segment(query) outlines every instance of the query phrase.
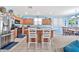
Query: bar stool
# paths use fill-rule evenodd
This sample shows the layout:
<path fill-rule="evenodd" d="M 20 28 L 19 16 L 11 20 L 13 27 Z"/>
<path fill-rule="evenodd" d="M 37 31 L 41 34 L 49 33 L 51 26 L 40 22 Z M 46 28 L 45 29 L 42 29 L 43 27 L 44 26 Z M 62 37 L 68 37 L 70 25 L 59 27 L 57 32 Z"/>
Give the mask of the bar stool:
<path fill-rule="evenodd" d="M 45 29 L 43 30 L 42 43 L 42 48 L 46 47 L 45 46 L 45 42 L 47 45 L 46 49 L 47 47 L 48 49 L 51 48 L 51 30 L 49 29 Z"/>
<path fill-rule="evenodd" d="M 31 43 L 34 43 L 35 44 L 35 48 L 37 48 L 37 33 L 36 28 L 29 28 L 28 31 L 29 32 L 28 39 L 28 49 L 30 47 Z"/>

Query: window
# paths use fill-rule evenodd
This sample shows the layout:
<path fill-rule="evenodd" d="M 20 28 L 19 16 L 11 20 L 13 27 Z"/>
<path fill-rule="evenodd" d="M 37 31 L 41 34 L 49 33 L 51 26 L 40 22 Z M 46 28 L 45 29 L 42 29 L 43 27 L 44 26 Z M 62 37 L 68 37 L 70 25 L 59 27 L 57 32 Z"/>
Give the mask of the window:
<path fill-rule="evenodd" d="M 78 23 L 79 22 L 75 19 L 70 19 L 69 22 L 69 26 L 73 27 L 77 27 Z"/>
<path fill-rule="evenodd" d="M 35 18 L 34 21 L 34 25 L 42 25 L 42 18 Z"/>

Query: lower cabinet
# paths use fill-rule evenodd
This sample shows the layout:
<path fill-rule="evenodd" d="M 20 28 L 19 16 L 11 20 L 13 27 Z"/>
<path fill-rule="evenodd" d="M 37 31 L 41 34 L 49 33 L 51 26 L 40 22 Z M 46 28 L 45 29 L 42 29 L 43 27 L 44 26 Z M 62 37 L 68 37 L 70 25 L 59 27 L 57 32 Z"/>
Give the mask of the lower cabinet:
<path fill-rule="evenodd" d="M 6 35 L 1 35 L 0 38 L 0 48 L 1 48 L 10 43 L 11 41 L 11 34 L 4 34 Z"/>

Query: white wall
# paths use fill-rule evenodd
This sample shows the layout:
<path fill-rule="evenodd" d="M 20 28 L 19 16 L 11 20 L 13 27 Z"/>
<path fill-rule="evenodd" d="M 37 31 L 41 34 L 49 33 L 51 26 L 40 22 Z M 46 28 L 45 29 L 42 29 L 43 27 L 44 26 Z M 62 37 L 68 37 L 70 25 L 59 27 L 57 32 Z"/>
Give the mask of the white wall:
<path fill-rule="evenodd" d="M 64 23 L 62 17 L 58 17 L 54 18 L 54 26 L 60 26 L 60 27 L 64 26 Z"/>

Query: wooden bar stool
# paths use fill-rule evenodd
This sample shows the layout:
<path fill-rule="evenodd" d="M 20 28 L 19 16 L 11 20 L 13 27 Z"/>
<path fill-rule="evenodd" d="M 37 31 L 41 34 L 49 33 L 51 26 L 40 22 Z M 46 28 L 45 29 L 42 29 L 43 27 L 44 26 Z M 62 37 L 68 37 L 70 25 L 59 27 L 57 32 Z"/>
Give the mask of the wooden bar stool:
<path fill-rule="evenodd" d="M 45 29 L 43 30 L 42 41 L 42 48 L 46 47 L 45 46 L 45 42 L 47 45 L 48 49 L 51 48 L 51 30 L 49 29 Z"/>
<path fill-rule="evenodd" d="M 29 28 L 28 31 L 29 32 L 28 39 L 28 49 L 30 47 L 31 43 L 34 43 L 35 44 L 35 48 L 37 48 L 37 32 L 36 28 Z"/>

